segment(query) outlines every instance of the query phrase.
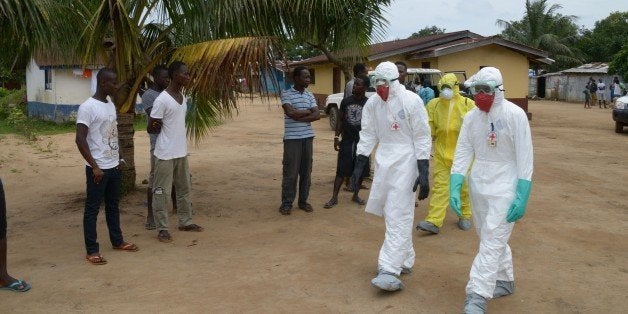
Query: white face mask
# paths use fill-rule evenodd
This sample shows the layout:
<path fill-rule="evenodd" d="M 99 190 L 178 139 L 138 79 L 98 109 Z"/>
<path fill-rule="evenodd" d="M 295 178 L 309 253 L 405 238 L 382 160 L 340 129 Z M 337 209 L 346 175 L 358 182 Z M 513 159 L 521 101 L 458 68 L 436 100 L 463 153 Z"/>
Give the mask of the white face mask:
<path fill-rule="evenodd" d="M 445 88 L 441 90 L 441 96 L 445 99 L 449 100 L 453 98 L 453 90 L 448 88 Z"/>

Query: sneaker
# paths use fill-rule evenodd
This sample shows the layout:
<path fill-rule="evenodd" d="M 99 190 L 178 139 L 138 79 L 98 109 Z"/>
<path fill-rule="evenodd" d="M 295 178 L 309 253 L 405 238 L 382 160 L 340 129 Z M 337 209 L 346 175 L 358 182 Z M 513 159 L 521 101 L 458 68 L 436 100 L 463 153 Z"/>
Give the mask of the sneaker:
<path fill-rule="evenodd" d="M 502 281 L 498 280 L 496 283 L 496 286 L 493 294 L 493 298 L 496 298 L 509 295 L 514 293 L 514 282 L 512 281 Z"/>
<path fill-rule="evenodd" d="M 438 234 L 439 232 L 439 227 L 435 226 L 433 223 L 426 221 L 421 221 L 416 225 L 417 230 L 421 230 L 429 232 L 433 234 Z"/>
<path fill-rule="evenodd" d="M 457 224 L 459 228 L 460 229 L 464 231 L 469 230 L 471 227 L 471 223 L 470 219 L 468 219 L 460 218 Z"/>
<path fill-rule="evenodd" d="M 376 278 L 371 279 L 371 284 L 375 287 L 387 291 L 396 291 L 400 290 L 404 288 L 402 281 L 394 274 L 384 271 L 380 271 Z"/>
<path fill-rule="evenodd" d="M 485 298 L 475 293 L 467 294 L 463 311 L 464 314 L 485 314 L 487 311 L 487 303 Z"/>

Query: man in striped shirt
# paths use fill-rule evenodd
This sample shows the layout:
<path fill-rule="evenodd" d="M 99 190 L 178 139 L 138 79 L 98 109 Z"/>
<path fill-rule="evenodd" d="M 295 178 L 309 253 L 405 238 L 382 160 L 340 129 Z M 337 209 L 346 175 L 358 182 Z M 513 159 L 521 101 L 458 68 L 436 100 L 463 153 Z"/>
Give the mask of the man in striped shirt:
<path fill-rule="evenodd" d="M 307 202 L 311 181 L 311 177 L 314 133 L 310 123 L 320 119 L 320 113 L 313 94 L 306 89 L 310 82 L 310 72 L 304 67 L 299 66 L 294 69 L 293 74 L 294 87 L 282 92 L 281 97 L 282 106 L 284 111 L 284 140 L 283 171 L 281 205 L 279 210 L 282 215 L 290 215 L 292 208 L 292 204 L 296 196 L 297 178 L 299 187 L 298 207 L 307 212 L 312 212 L 314 208 Z"/>

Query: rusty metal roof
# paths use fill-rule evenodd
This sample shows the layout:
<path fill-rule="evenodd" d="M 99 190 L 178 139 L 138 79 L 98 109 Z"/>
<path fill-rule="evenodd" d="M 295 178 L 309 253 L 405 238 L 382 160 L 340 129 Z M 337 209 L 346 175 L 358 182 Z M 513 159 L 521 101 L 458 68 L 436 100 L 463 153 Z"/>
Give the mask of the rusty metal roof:
<path fill-rule="evenodd" d="M 587 73 L 604 74 L 608 73 L 608 63 L 602 62 L 592 62 L 594 63 L 590 63 L 584 64 L 578 67 L 567 69 L 560 72 L 567 73 Z"/>

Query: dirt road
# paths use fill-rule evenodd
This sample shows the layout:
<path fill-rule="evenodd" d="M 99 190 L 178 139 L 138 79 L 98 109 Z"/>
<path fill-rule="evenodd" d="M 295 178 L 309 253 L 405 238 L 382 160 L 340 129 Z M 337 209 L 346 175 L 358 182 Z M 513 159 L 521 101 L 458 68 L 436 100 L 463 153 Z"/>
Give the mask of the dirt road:
<path fill-rule="evenodd" d="M 189 234 L 173 230 L 174 243 L 158 243 L 155 232 L 143 230 L 145 211 L 145 186 L 122 201 L 122 227 L 126 238 L 142 247 L 138 253 L 114 252 L 108 242 L 103 213 L 98 217 L 101 252 L 110 262 L 105 266 L 91 266 L 84 261 L 82 216 L 85 187 L 84 169 L 72 133 L 44 138 L 33 146 L 12 135 L 0 138 L 0 173 L 7 191 L 9 230 L 9 273 L 32 282 L 33 289 L 24 295 L 0 290 L 0 312 L 311 312 L 460 313 L 469 270 L 479 242 L 474 231 L 459 231 L 450 211 L 440 235 L 435 236 L 413 235 L 417 259 L 413 274 L 403 276 L 407 289 L 397 293 L 381 293 L 370 286 L 384 232 L 383 219 L 365 213 L 363 207 L 349 202 L 351 194 L 341 191 L 340 204 L 330 210 L 322 207 L 331 195 L 336 156 L 327 118 L 315 123 L 313 183 L 310 200 L 316 210 L 310 214 L 298 210 L 288 217 L 279 215 L 283 123 L 281 110 L 276 101 L 266 102 L 243 100 L 239 117 L 217 128 L 197 147 L 190 145 L 190 164 L 193 175 L 193 206 L 196 212 L 195 222 L 207 228 L 205 232 Z M 628 134 L 615 134 L 610 109 L 584 109 L 578 104 L 532 100 L 530 107 L 535 157 L 534 185 L 527 215 L 516 226 L 511 239 L 517 287 L 516 294 L 489 302 L 490 313 L 625 313 L 628 303 Z M 141 131 L 136 134 L 136 157 L 139 182 L 148 175 L 148 137 Z M 427 201 L 421 201 L 416 212 L 416 221 L 425 217 Z"/>

